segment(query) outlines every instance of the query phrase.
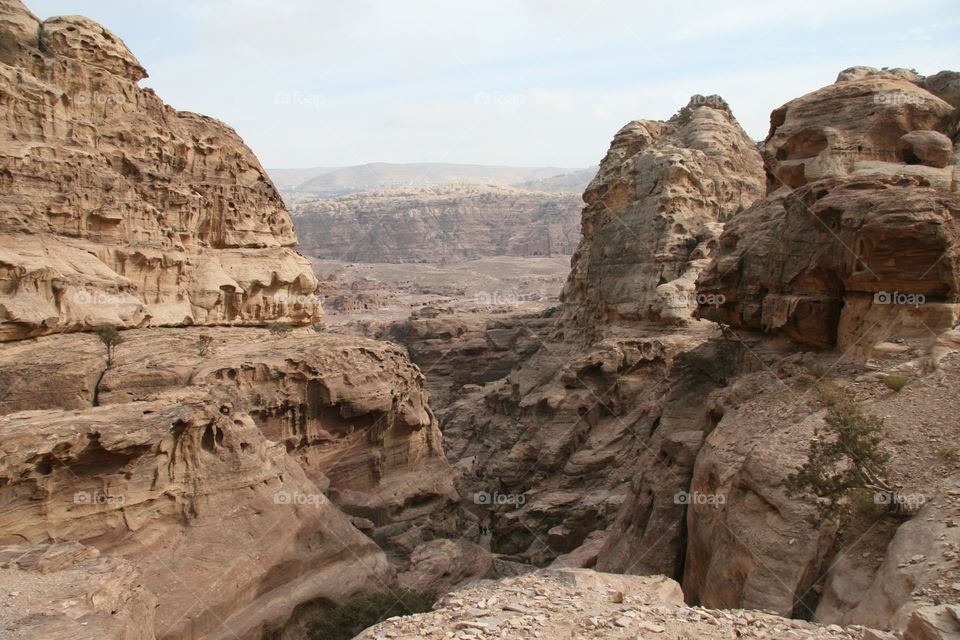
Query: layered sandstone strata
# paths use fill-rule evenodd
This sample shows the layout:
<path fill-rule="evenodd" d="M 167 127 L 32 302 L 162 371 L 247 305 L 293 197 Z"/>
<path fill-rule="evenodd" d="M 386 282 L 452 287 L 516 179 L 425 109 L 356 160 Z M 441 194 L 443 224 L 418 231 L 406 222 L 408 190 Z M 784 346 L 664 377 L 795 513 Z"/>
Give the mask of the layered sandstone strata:
<path fill-rule="evenodd" d="M 156 329 L 125 332 L 111 368 L 104 371 L 103 346 L 90 334 L 52 336 L 17 344 L 3 354 L 3 377 L 23 384 L 4 398 L 5 411 L 20 409 L 27 396 L 33 409 L 2 416 L 2 542 L 39 544 L 72 539 L 134 562 L 142 569 L 144 585 L 158 598 L 156 637 L 176 638 L 233 632 L 247 634 L 284 623 L 297 604 L 313 601 L 332 605 L 357 592 L 378 590 L 393 580 L 393 573 L 378 546 L 357 528 L 349 516 L 371 523 L 369 532 L 386 543 L 401 532 L 412 545 L 423 519 L 456 499 L 451 473 L 442 456 L 438 426 L 426 402 L 422 376 L 397 347 L 385 343 L 319 334 L 307 328 L 278 337 L 257 329 Z M 65 353 L 72 362 L 53 377 L 43 376 L 43 362 L 56 363 Z"/>
<path fill-rule="evenodd" d="M 313 258 L 365 262 L 408 263 L 424 262 L 433 264 L 492 256 L 546 256 L 572 253 L 578 241 L 579 215 L 582 202 L 578 194 L 533 192 L 492 185 L 449 185 L 431 188 L 401 189 L 351 195 L 329 200 L 317 200 L 296 205 L 293 210 L 301 251 Z"/>
<path fill-rule="evenodd" d="M 308 262 L 291 248 L 297 240 L 282 200 L 255 157 L 233 130 L 219 121 L 196 114 L 176 111 L 149 90 L 137 85 L 147 74 L 117 35 L 83 17 L 62 17 L 40 22 L 17 0 L 7 4 L 2 28 L 9 42 L 0 65 L 0 107 L 6 115 L 0 126 L 0 184 L 5 195 L 0 206 L 0 341 L 85 328 L 102 323 L 126 327 L 192 324 L 261 324 L 274 319 L 303 324 L 318 319 L 321 307 L 313 295 L 317 284 Z"/>

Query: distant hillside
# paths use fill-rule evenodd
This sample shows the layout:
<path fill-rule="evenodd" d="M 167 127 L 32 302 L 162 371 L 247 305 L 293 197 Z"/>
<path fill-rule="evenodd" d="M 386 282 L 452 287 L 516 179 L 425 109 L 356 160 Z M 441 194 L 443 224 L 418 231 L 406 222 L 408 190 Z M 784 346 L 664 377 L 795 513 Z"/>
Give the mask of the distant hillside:
<path fill-rule="evenodd" d="M 448 184 L 490 184 L 544 191 L 580 193 L 593 174 L 592 170 L 557 167 L 524 167 L 439 163 L 371 163 L 349 167 L 304 169 L 272 169 L 267 171 L 289 202 L 300 202 L 308 199 L 333 198 L 352 193 L 376 191 L 384 189 L 430 187 Z M 579 176 L 585 171 L 591 174 L 584 179 Z"/>
<path fill-rule="evenodd" d="M 584 169 L 580 169 L 550 177 L 525 181 L 511 185 L 519 189 L 563 193 L 582 193 L 597 173 L 598 167 L 594 166 Z"/>
<path fill-rule="evenodd" d="M 299 242 L 298 249 L 311 258 L 343 260 L 360 262 L 433 263 L 474 259 L 487 256 L 542 256 L 571 254 L 579 242 L 580 212 L 583 203 L 579 195 L 527 191 L 495 185 L 446 185 L 437 187 L 397 189 L 351 195 L 296 204 L 291 209 Z"/>
<path fill-rule="evenodd" d="M 339 169 L 339 167 L 313 167 L 311 168 L 277 169 L 268 169 L 268 174 L 274 183 L 276 187 L 282 191 L 287 190 L 295 190 L 298 185 L 322 174 Z"/>

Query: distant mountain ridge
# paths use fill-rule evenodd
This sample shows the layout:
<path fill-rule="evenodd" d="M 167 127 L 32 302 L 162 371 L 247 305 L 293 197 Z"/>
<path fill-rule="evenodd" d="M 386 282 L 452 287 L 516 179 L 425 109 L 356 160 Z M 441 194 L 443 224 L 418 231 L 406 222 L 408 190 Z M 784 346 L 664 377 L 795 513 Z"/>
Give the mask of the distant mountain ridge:
<path fill-rule="evenodd" d="M 540 191 L 581 193 L 595 173 L 595 168 L 531 167 L 444 163 L 392 163 L 378 162 L 346 167 L 318 167 L 310 169 L 273 169 L 267 170 L 275 184 L 288 200 L 296 202 L 319 198 L 333 198 L 352 193 L 376 191 L 400 188 L 421 188 L 452 184 L 490 184 Z"/>
<path fill-rule="evenodd" d="M 423 263 L 436 264 L 498 255 L 523 256 L 572 255 L 580 238 L 580 213 L 583 203 L 579 194 L 535 192 L 496 185 L 447 185 L 431 187 L 412 187 L 346 195 L 338 198 L 322 198 L 294 204 L 291 210 L 299 240 L 298 250 L 313 258 L 362 262 Z"/>

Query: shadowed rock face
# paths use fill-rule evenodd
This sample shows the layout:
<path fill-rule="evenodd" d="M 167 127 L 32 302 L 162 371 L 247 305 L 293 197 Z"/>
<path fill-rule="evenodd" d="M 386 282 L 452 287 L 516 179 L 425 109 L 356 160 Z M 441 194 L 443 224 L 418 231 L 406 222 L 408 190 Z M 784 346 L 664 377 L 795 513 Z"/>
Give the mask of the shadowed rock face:
<path fill-rule="evenodd" d="M 409 263 L 413 262 L 440 263 L 445 261 L 468 260 L 486 256 L 545 256 L 572 253 L 578 240 L 578 226 L 582 202 L 579 195 L 532 192 L 491 185 L 456 185 L 419 189 L 401 189 L 353 195 L 327 200 L 317 200 L 296 205 L 293 210 L 301 251 L 310 257 L 361 262 Z"/>
<path fill-rule="evenodd" d="M 0 66 L 0 109 L 6 114 L 0 126 L 0 184 L 4 192 L 0 213 L 0 341 L 82 329 L 101 323 L 127 327 L 188 324 L 261 324 L 275 319 L 304 324 L 318 319 L 321 308 L 313 296 L 317 283 L 308 262 L 291 249 L 297 239 L 283 203 L 255 157 L 231 128 L 211 118 L 172 109 L 151 91 L 136 85 L 147 74 L 119 38 L 86 17 L 62 17 L 40 22 L 17 0 L 5 3 L 3 23 L 9 46 Z"/>

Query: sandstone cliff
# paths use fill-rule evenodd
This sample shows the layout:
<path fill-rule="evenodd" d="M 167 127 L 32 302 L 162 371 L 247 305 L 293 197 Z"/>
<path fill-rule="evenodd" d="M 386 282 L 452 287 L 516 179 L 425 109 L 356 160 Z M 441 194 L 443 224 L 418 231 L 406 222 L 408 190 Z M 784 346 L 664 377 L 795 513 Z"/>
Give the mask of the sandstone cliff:
<path fill-rule="evenodd" d="M 6 341 L 0 360 L 0 585 L 23 584 L 6 590 L 1 633 L 22 637 L 174 639 L 258 638 L 283 631 L 309 611 L 334 607 L 356 594 L 392 589 L 417 544 L 450 530 L 455 475 L 444 459 L 437 422 L 428 404 L 423 376 L 400 349 L 387 343 L 333 336 L 291 326 L 315 321 L 321 313 L 310 263 L 292 249 L 297 239 L 281 200 L 256 159 L 229 127 L 203 116 L 175 111 L 136 83 L 147 75 L 118 37 L 85 17 L 54 18 L 41 23 L 17 1 L 0 5 L 0 102 L 5 112 L 0 139 L 0 340 Z M 89 329 L 95 324 L 121 329 L 111 353 Z M 203 325 L 257 325 L 280 320 L 269 329 Z"/>
<path fill-rule="evenodd" d="M 506 377 L 441 408 L 449 457 L 480 470 L 464 477 L 463 491 L 514 499 L 495 506 L 493 548 L 541 564 L 593 566 L 605 571 L 667 574 L 682 580 L 687 601 L 708 606 L 757 608 L 785 615 L 893 629 L 934 624 L 911 616 L 950 599 L 960 541 L 953 527 L 955 462 L 944 443 L 956 438 L 949 391 L 957 376 L 957 290 L 956 73 L 945 72 L 926 78 L 905 71 L 857 68 L 841 73 L 837 83 L 774 110 L 762 160 L 718 98 L 697 97 L 669 123 L 635 122 L 621 130 L 584 197 L 583 239 L 575 255 L 555 333 Z M 886 417 L 883 446 L 892 456 L 888 479 L 899 493 L 937 503 L 906 522 L 883 505 L 861 506 L 843 527 L 813 526 L 813 502 L 785 493 L 784 480 L 802 462 L 829 409 L 815 389 L 828 384 L 861 410 Z M 907 392 L 892 392 L 891 379 L 909 380 Z"/>
<path fill-rule="evenodd" d="M 5 413 L 27 402 L 34 408 L 0 417 L 3 437 L 1 543 L 44 543 L 72 539 L 136 562 L 145 584 L 158 599 L 156 637 L 200 637 L 207 633 L 252 633 L 264 625 L 282 624 L 295 605 L 311 601 L 335 603 L 354 593 L 381 589 L 394 575 L 379 547 L 355 527 L 359 523 L 389 549 L 392 537 L 404 533 L 405 546 L 416 544 L 421 519 L 441 510 L 457 496 L 440 448 L 440 435 L 422 388 L 423 378 L 397 348 L 385 343 L 323 335 L 306 328 L 280 337 L 255 329 L 159 329 L 127 332 L 114 357 L 117 363 L 103 374 L 102 347 L 90 334 L 52 336 L 10 346 L 0 364 L 5 379 L 23 381 L 2 400 Z M 37 363 L 49 363 L 61 372 L 48 378 Z M 180 580 L 197 586 L 206 596 L 176 587 Z M 211 338 L 201 355 L 202 334 Z"/>
<path fill-rule="evenodd" d="M 449 458 L 475 471 L 464 476 L 463 491 L 480 495 L 524 495 L 521 504 L 496 504 L 493 549 L 542 564 L 579 547 L 591 532 L 612 526 L 633 491 L 646 496 L 646 506 L 635 515 L 638 531 L 611 537 L 600 561 L 613 570 L 673 574 L 683 550 L 682 505 L 674 502 L 674 495 L 688 486 L 689 474 L 709 420 L 695 405 L 711 388 L 707 381 L 687 381 L 670 370 L 676 354 L 696 348 L 712 336 L 712 324 L 690 319 L 696 305 L 693 284 L 715 250 L 723 222 L 761 196 L 764 182 L 761 157 L 720 98 L 699 96 L 669 122 L 637 121 L 620 130 L 585 196 L 583 234 L 564 293 L 564 304 L 550 339 L 537 339 L 538 350 L 503 380 L 467 392 L 456 404 L 441 408 Z M 427 352 L 418 346 L 410 349 L 414 359 Z"/>
<path fill-rule="evenodd" d="M 565 323 L 570 325 L 570 331 L 589 336 L 618 321 L 679 321 L 689 317 L 696 304 L 693 293 L 697 276 L 715 253 L 722 224 L 757 200 L 763 194 L 762 161 L 753 143 L 735 121 L 725 102 L 719 96 L 695 96 L 689 105 L 668 122 L 633 121 L 618 132 L 594 179 L 584 193 L 585 207 L 582 218 L 582 239 L 572 260 L 572 271 L 563 294 Z"/>
<path fill-rule="evenodd" d="M 307 261 L 291 249 L 297 238 L 279 195 L 257 160 L 232 129 L 214 119 L 170 108 L 150 90 L 137 85 L 147 74 L 118 37 L 84 17 L 62 17 L 40 22 L 17 0 L 6 3 L 3 27 L 8 45 L 0 62 L 0 108 L 6 114 L 0 125 L 0 182 L 4 195 L 0 207 L 0 341 L 83 329 L 102 322 L 127 327 L 191 324 L 261 324 L 274 319 L 304 324 L 318 319 L 320 307 L 313 295 L 317 283 Z"/>
<path fill-rule="evenodd" d="M 572 253 L 576 245 L 581 200 L 578 195 L 524 191 L 491 185 L 455 185 L 416 189 L 401 189 L 352 195 L 330 200 L 316 200 L 296 205 L 293 214 L 300 240 L 299 249 L 312 258 L 367 262 L 418 262 L 437 263 L 500 255 L 519 256 L 543 256 Z"/>

